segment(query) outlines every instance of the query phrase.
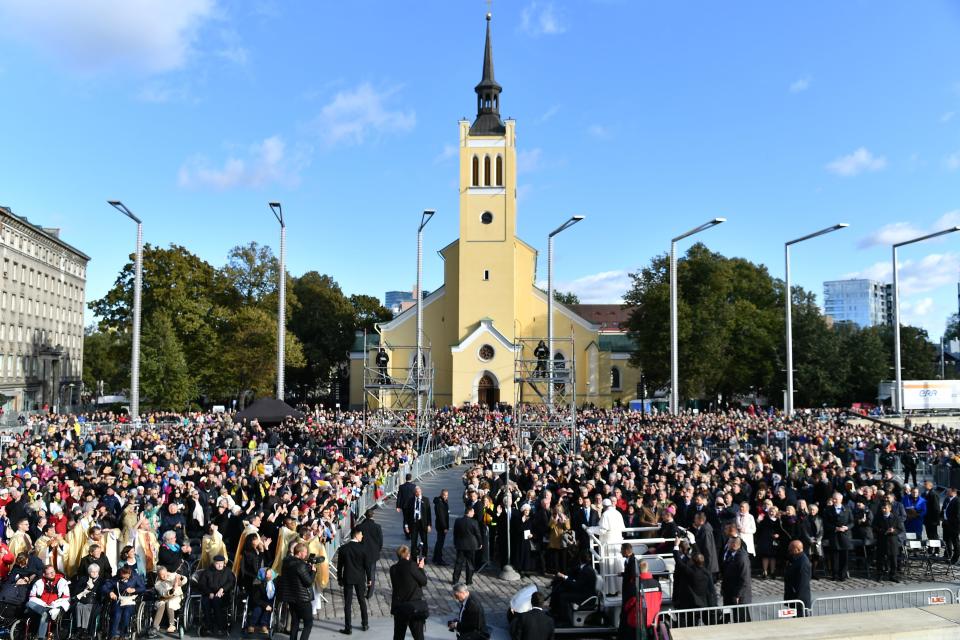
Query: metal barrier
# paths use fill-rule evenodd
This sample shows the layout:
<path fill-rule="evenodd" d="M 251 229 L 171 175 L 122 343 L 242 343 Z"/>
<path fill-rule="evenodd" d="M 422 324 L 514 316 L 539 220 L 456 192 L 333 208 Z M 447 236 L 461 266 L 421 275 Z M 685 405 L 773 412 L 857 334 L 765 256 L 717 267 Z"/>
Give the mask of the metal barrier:
<path fill-rule="evenodd" d="M 659 628 L 663 622 L 668 628 L 677 628 L 726 624 L 730 624 L 803 617 L 809 614 L 802 601 L 790 600 L 736 605 L 726 605 L 702 608 L 662 611 L 657 615 L 655 628 Z"/>
<path fill-rule="evenodd" d="M 954 604 L 957 600 L 957 594 L 947 588 L 936 588 L 930 589 L 824 597 L 814 599 L 811 608 L 812 614 L 817 616 L 878 611 L 946 604 Z"/>

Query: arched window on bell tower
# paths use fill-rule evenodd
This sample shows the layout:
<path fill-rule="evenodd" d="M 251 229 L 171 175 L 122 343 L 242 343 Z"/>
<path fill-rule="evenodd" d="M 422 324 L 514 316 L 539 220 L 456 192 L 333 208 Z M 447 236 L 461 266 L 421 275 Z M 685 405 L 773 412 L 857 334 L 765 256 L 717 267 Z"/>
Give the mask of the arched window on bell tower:
<path fill-rule="evenodd" d="M 503 182 L 503 156 L 498 154 L 495 163 L 496 169 L 495 182 L 496 186 L 502 187 L 504 183 Z"/>
<path fill-rule="evenodd" d="M 489 156 L 484 156 L 484 186 L 491 186 L 492 175 L 491 168 L 491 161 Z"/>
<path fill-rule="evenodd" d="M 480 168 L 479 159 L 475 154 L 472 159 L 472 186 L 480 186 Z"/>

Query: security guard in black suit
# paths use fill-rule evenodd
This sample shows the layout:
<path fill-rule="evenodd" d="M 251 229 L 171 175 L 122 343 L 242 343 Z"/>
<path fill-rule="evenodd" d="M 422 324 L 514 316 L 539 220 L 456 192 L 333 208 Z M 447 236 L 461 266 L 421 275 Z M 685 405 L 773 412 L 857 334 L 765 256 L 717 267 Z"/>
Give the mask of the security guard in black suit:
<path fill-rule="evenodd" d="M 456 584 L 459 580 L 461 571 L 466 565 L 466 584 L 471 585 L 474 569 L 474 558 L 476 553 L 482 546 L 482 538 L 480 528 L 474 517 L 474 510 L 473 506 L 468 506 L 464 515 L 456 520 L 454 526 L 454 543 L 456 550 L 456 558 L 453 570 L 453 583 Z"/>
<path fill-rule="evenodd" d="M 360 606 L 362 628 L 365 632 L 368 628 L 368 613 L 365 593 L 370 585 L 370 577 L 368 571 L 367 555 L 362 543 L 363 533 L 357 527 L 351 531 L 351 540 L 340 548 L 337 565 L 337 576 L 338 584 L 344 588 L 344 627 L 340 632 L 347 635 L 352 633 L 352 600 L 355 593 Z"/>
<path fill-rule="evenodd" d="M 555 627 L 553 619 L 543 611 L 544 597 L 541 592 L 537 591 L 531 595 L 531 610 L 517 615 L 512 621 L 510 627 L 511 640 L 553 640 Z"/>

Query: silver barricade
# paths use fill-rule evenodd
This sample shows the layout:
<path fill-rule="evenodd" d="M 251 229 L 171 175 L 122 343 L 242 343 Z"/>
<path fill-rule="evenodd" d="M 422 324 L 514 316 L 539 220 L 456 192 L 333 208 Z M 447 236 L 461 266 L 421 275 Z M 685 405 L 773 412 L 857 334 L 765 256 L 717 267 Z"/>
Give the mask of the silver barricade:
<path fill-rule="evenodd" d="M 797 600 L 792 600 L 734 605 L 726 605 L 702 608 L 662 611 L 657 615 L 656 628 L 660 628 L 661 622 L 669 628 L 677 628 L 714 625 L 797 618 L 809 615 L 803 603 Z"/>
<path fill-rule="evenodd" d="M 954 604 L 957 600 L 957 595 L 948 588 L 934 588 L 921 590 L 908 590 L 904 591 L 823 597 L 814 599 L 811 608 L 812 614 L 817 616 L 878 611 L 929 606 L 943 604 Z"/>

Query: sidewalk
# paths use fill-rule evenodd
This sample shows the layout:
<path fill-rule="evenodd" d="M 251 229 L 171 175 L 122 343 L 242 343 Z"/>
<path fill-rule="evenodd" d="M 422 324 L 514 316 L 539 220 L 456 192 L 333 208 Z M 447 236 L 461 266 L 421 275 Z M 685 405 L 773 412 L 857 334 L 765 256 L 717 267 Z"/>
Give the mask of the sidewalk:
<path fill-rule="evenodd" d="M 365 635 L 359 628 L 360 621 L 359 606 L 355 603 L 353 609 L 354 635 L 380 639 L 387 630 L 392 635 L 392 620 L 390 613 L 389 567 L 396 561 L 395 551 L 399 545 L 409 543 L 403 534 L 401 516 L 396 510 L 392 497 L 375 512 L 374 518 L 384 530 L 384 546 L 377 569 L 375 593 L 368 603 L 371 628 Z M 448 531 L 443 555 L 447 566 L 439 567 L 429 563 L 435 540 L 435 531 L 429 535 L 430 552 L 425 569 L 429 581 L 424 593 L 430 609 L 427 636 L 451 640 L 452 636 L 446 629 L 446 620 L 456 616 L 459 608 L 451 593 L 454 555 L 452 531 Z M 549 582 L 544 578 L 528 579 L 523 582 L 509 583 L 498 579 L 499 568 L 488 566 L 484 572 L 475 574 L 471 593 L 483 604 L 489 627 L 507 629 L 506 612 L 508 601 L 522 585 L 534 582 L 543 588 Z M 449 492 L 451 530 L 455 519 L 463 514 L 462 496 L 463 488 L 462 475 L 465 467 L 453 467 L 423 478 L 417 483 L 422 489 L 424 497 L 431 502 L 445 487 Z M 343 614 L 342 589 L 338 587 L 332 574 L 330 587 L 324 594 L 328 600 L 320 614 L 321 620 L 315 620 L 313 638 L 343 638 L 337 631 L 342 628 Z"/>

